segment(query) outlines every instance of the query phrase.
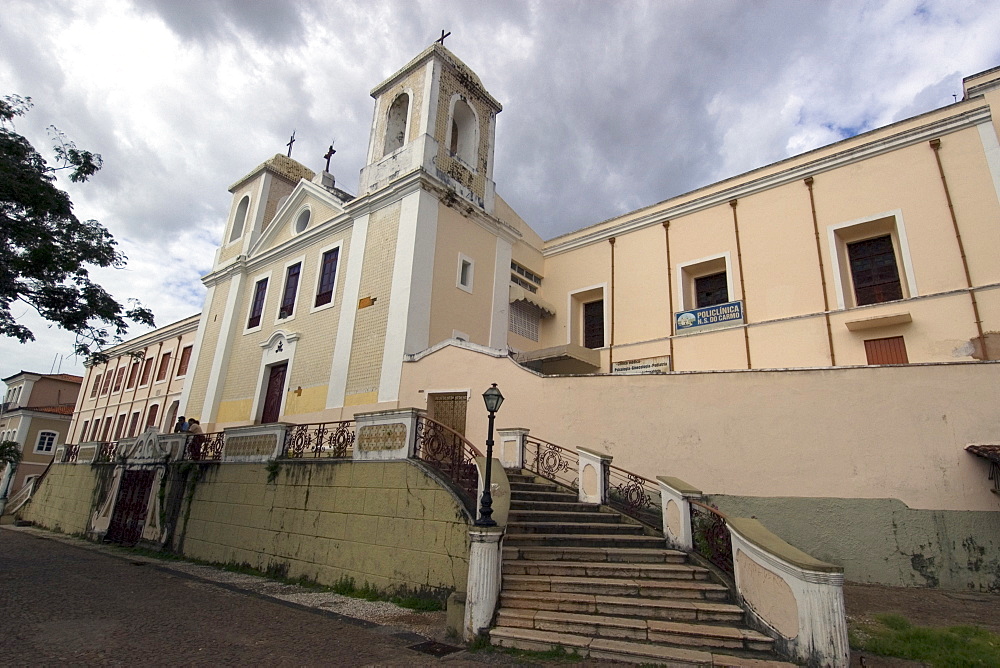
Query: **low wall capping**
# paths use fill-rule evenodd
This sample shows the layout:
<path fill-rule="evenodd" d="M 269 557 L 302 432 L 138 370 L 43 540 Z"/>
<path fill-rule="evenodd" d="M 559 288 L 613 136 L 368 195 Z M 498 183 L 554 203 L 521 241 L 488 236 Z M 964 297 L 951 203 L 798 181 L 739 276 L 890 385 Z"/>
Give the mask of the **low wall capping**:
<path fill-rule="evenodd" d="M 729 517 L 728 524 L 731 529 L 747 542 L 758 548 L 768 557 L 773 557 L 775 567 L 787 569 L 786 563 L 794 568 L 817 573 L 817 579 L 811 581 L 842 584 L 844 569 L 840 566 L 819 560 L 791 545 L 770 531 L 755 518 Z M 829 574 L 826 579 L 819 574 Z M 795 571 L 786 570 L 791 573 Z"/>

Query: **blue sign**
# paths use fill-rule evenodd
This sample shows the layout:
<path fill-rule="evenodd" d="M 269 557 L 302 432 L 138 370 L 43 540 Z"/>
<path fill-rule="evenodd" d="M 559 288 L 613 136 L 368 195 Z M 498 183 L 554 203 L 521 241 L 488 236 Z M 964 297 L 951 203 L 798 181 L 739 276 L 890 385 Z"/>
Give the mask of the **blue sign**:
<path fill-rule="evenodd" d="M 735 301 L 694 310 L 677 313 L 675 317 L 676 331 L 680 332 L 700 328 L 706 328 L 744 321 L 742 301 Z"/>

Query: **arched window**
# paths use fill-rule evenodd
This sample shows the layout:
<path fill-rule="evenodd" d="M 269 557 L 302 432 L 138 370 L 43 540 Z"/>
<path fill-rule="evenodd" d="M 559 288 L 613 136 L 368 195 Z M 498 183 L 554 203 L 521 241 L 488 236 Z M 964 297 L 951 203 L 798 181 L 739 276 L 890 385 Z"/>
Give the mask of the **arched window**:
<path fill-rule="evenodd" d="M 474 112 L 467 102 L 458 98 L 453 105 L 450 131 L 449 148 L 451 155 L 457 157 L 468 165 L 475 168 L 476 161 L 478 134 L 478 126 L 476 117 Z"/>
<path fill-rule="evenodd" d="M 389 109 L 386 127 L 383 157 L 403 146 L 405 141 L 409 106 L 409 96 L 405 93 L 401 93 L 393 102 Z"/>
<path fill-rule="evenodd" d="M 232 230 L 229 241 L 232 242 L 242 236 L 244 226 L 247 215 L 250 199 L 248 195 L 242 198 L 237 208 L 233 223 Z"/>

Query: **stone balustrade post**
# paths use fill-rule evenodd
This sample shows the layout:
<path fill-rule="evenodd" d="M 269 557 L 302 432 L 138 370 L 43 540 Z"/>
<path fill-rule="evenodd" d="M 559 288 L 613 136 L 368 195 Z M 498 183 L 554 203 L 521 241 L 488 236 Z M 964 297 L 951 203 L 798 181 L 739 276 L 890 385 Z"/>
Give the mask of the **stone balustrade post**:
<path fill-rule="evenodd" d="M 420 412 L 414 408 L 406 408 L 355 414 L 357 434 L 353 455 L 354 461 L 370 461 L 401 460 L 414 457 L 417 423 Z"/>
<path fill-rule="evenodd" d="M 579 469 L 578 474 L 579 501 L 583 503 L 602 504 L 607 503 L 610 475 L 610 466 L 613 456 L 581 447 L 577 447 Z"/>
<path fill-rule="evenodd" d="M 664 537 L 672 548 L 688 551 L 694 550 L 693 535 L 691 521 L 691 499 L 699 499 L 703 496 L 701 491 L 677 478 L 658 475 L 657 479 L 661 494 L 661 505 Z"/>
<path fill-rule="evenodd" d="M 803 664 L 841 668 L 849 665 L 850 652 L 843 595 L 843 569 L 839 566 L 820 561 L 785 542 L 754 519 L 730 517 L 727 523 L 732 542 L 736 585 L 739 598 L 753 626 L 775 638 L 777 650 Z"/>
<path fill-rule="evenodd" d="M 529 429 L 523 428 L 506 428 L 497 430 L 499 448 L 498 457 L 504 469 L 513 469 L 520 470 L 524 468 L 524 457 L 525 439 L 529 433 Z"/>
<path fill-rule="evenodd" d="M 468 572 L 463 639 L 470 641 L 490 627 L 496 610 L 501 584 L 501 560 L 503 528 L 498 526 L 492 527 L 472 526 L 469 532 L 471 543 Z"/>

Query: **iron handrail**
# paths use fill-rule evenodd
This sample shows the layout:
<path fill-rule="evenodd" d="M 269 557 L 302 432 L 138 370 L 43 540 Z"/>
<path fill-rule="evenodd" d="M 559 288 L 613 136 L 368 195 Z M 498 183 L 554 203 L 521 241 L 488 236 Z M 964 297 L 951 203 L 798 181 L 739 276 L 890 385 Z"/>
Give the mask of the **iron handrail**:
<path fill-rule="evenodd" d="M 609 465 L 608 498 L 609 505 L 657 529 L 662 528 L 662 511 L 660 501 L 660 489 L 657 483 L 635 473 L 613 465 Z"/>
<path fill-rule="evenodd" d="M 315 457 L 328 457 L 337 458 L 349 456 L 356 441 L 356 427 L 354 419 L 330 422 L 298 424 L 288 428 L 285 433 L 281 456 L 288 458 L 302 458 L 309 452 Z M 332 429 L 327 425 L 334 425 Z"/>
<path fill-rule="evenodd" d="M 707 504 L 692 499 L 688 501 L 691 507 L 691 525 L 693 542 L 695 551 L 727 574 L 730 578 L 734 577 L 734 562 L 731 537 L 727 528 L 728 522 L 727 516 L 716 508 Z"/>
<path fill-rule="evenodd" d="M 525 450 L 523 458 L 523 465 L 527 470 L 572 489 L 578 489 L 579 458 L 577 453 L 561 446 L 533 436 L 526 436 L 524 440 Z M 527 446 L 535 446 L 534 457 L 528 457 Z M 559 474 L 571 472 L 573 476 Z"/>
<path fill-rule="evenodd" d="M 477 457 L 483 456 L 482 452 L 462 435 L 453 429 L 424 415 L 418 415 L 414 437 L 414 456 L 432 466 L 443 474 L 465 493 L 468 508 L 474 511 L 478 480 L 478 472 L 475 461 Z"/>
<path fill-rule="evenodd" d="M 200 434 L 188 434 L 184 445 L 184 457 L 189 460 L 196 461 L 217 461 L 222 459 L 226 436 L 225 431 Z"/>

